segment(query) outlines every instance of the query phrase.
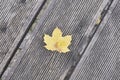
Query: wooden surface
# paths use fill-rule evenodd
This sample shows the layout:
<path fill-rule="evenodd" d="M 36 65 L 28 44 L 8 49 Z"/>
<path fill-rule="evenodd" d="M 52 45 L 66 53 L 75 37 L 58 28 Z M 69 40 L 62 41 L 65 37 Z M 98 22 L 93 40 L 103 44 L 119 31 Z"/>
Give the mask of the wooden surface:
<path fill-rule="evenodd" d="M 30 24 L 33 20 L 37 12 L 40 8 L 44 0 L 38 0 L 40 1 L 32 0 L 27 1 L 25 0 L 1 0 L 0 3 L 0 74 L 2 73 L 3 69 L 13 54 L 20 41 L 23 37 L 26 31 L 29 27 Z"/>
<path fill-rule="evenodd" d="M 119 16 L 120 10 L 120 0 L 8 0 L 10 1 L 5 0 L 0 2 L 0 46 L 0 72 L 1 76 L 0 76 L 2 80 L 119 80 L 120 72 L 119 55 L 120 57 L 119 48 L 119 42 L 120 44 L 119 37 L 119 26 L 120 18 L 119 20 L 120 14 Z M 72 35 L 72 43 L 69 47 L 71 51 L 65 54 L 61 54 L 55 51 L 49 51 L 43 47 L 45 44 L 43 41 L 44 34 L 51 34 L 55 27 L 57 26 L 61 29 L 64 35 L 68 35 L 68 34 Z M 95 23 L 100 16 L 101 14 L 101 21 L 100 25 Z"/>
<path fill-rule="evenodd" d="M 77 66 L 73 74 L 70 79 L 71 80 L 120 80 L 120 33 L 119 35 L 120 31 L 120 18 L 119 20 L 120 14 L 120 1 L 118 2 L 115 0 L 115 2 L 111 7 L 109 12 L 108 15 L 100 26 L 98 30 L 90 43 L 90 44 L 83 55 L 83 56 Z M 113 11 L 111 15 L 110 13 L 111 11 L 114 7 L 115 6 L 115 9 Z M 117 3 L 116 7 L 115 5 L 116 3 Z M 109 16 L 110 16 L 109 19 L 108 16 Z M 107 20 L 108 17 L 108 22 Z"/>
<path fill-rule="evenodd" d="M 67 74 L 66 74 L 71 67 L 75 61 L 74 58 L 79 54 L 79 50 L 83 45 L 82 46 L 78 45 L 83 37 L 88 35 L 88 34 L 94 26 L 97 18 L 100 14 L 103 8 L 104 8 L 108 1 L 104 0 L 92 0 L 88 1 L 86 0 L 82 1 L 78 0 L 74 1 L 58 0 L 53 0 L 52 8 L 51 9 L 48 13 L 48 14 L 43 21 L 42 23 L 40 19 L 40 21 L 38 25 L 36 27 L 35 35 L 32 41 L 30 39 L 29 45 L 23 46 L 24 48 L 28 47 L 27 48 L 26 50 L 18 51 L 17 54 L 21 54 L 24 56 L 20 57 L 18 55 L 15 59 L 15 56 L 10 66 L 8 72 L 7 70 L 2 79 L 6 80 L 10 79 L 11 80 L 35 80 L 63 80 L 64 78 Z M 46 50 L 43 46 L 45 45 L 43 41 L 43 37 L 44 33 L 49 34 L 51 34 L 53 30 L 57 25 L 63 32 L 63 35 L 70 34 L 73 36 L 72 44 L 70 47 L 71 51 L 69 53 L 65 54 L 60 54 L 57 52 L 53 52 Z M 17 67 L 12 67 L 15 66 Z"/>

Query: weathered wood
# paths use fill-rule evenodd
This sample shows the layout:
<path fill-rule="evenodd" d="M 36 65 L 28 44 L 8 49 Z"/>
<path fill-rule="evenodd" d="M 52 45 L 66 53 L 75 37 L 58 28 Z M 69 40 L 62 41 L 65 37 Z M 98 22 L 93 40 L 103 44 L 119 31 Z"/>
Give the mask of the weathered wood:
<path fill-rule="evenodd" d="M 0 74 L 2 73 L 4 68 L 6 64 L 9 60 L 14 52 L 17 46 L 24 35 L 26 31 L 36 15 L 37 11 L 39 10 L 41 6 L 44 1 L 45 0 L 8 0 L 10 1 L 6 0 L 1 0 L 0 5 Z"/>
<path fill-rule="evenodd" d="M 44 9 L 42 9 L 37 17 L 37 18 L 34 23 L 31 27 L 29 31 L 24 39 L 24 40 L 18 49 L 16 53 L 11 61 L 11 62 L 5 73 L 3 74 L 2 79 L 5 80 L 9 80 L 9 79 L 18 65 L 20 62 L 20 61 L 24 55 L 26 51 L 31 43 L 31 42 L 34 38 L 36 34 L 38 31 L 36 31 L 40 28 L 35 26 L 37 25 L 37 26 L 41 25 L 45 18 L 45 16 L 47 16 L 52 7 L 52 5 L 54 2 L 54 0 L 50 1 L 52 0 L 47 0 L 46 5 L 45 3 L 45 7 L 42 8 Z M 48 7 L 48 9 L 45 8 Z M 39 19 L 40 17 L 40 21 Z M 39 24 L 38 22 L 39 20 Z"/>
<path fill-rule="evenodd" d="M 93 38 L 88 47 L 83 55 L 83 56 L 77 66 L 70 79 L 71 80 L 119 80 L 120 78 L 120 50 L 120 33 L 120 23 L 119 25 L 120 19 L 119 20 L 120 16 L 120 1 L 118 0 L 114 0 L 112 5 L 111 5 L 110 9 L 107 14 L 105 18 L 99 27 Z"/>
<path fill-rule="evenodd" d="M 21 80 L 19 79 L 26 80 L 63 80 L 67 73 L 69 69 L 73 64 L 75 62 L 74 59 L 79 53 L 79 50 L 82 46 L 82 50 L 84 49 L 83 45 L 78 45 L 82 38 L 89 35 L 89 34 L 92 30 L 95 24 L 97 18 L 101 13 L 101 12 L 109 0 L 89 0 L 91 1 L 85 0 L 82 1 L 78 0 L 74 1 L 68 0 L 53 0 L 53 1 L 51 4 L 52 7 L 48 8 L 50 11 L 48 12 L 46 11 L 44 12 L 46 16 L 43 15 L 42 20 L 40 17 L 39 23 L 35 28 L 35 29 L 32 34 L 28 34 L 22 44 L 20 45 L 21 50 L 18 50 L 15 56 L 12 60 L 11 63 L 6 71 L 2 77 L 5 80 Z M 43 41 L 43 37 L 44 33 L 49 34 L 51 34 L 53 30 L 57 25 L 63 32 L 63 35 L 70 34 L 74 37 L 73 38 L 72 43 L 70 47 L 71 51 L 66 54 L 59 54 L 58 52 L 54 52 L 46 50 L 43 46 L 45 45 Z M 26 42 L 26 38 L 28 38 L 28 36 L 30 36 L 28 40 Z"/>

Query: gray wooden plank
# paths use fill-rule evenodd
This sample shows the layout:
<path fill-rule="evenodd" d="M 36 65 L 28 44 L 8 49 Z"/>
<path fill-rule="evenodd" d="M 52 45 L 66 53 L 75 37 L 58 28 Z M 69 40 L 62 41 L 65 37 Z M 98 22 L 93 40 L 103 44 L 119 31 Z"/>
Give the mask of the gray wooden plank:
<path fill-rule="evenodd" d="M 70 76 L 70 80 L 120 80 L 120 52 L 119 54 L 120 48 L 120 39 L 119 35 L 120 29 L 120 18 L 119 20 L 120 14 L 119 16 L 120 10 L 120 1 L 118 0 L 114 0 L 113 4 L 112 4 L 108 13 L 107 14 L 107 15 L 101 24 L 99 28 L 93 38 L 88 47 L 83 55 L 83 56 L 78 64 L 71 77 Z"/>
<path fill-rule="evenodd" d="M 2 79 L 5 80 L 9 80 L 12 75 L 14 71 L 15 68 L 16 70 L 16 68 L 20 62 L 26 51 L 31 43 L 31 42 L 34 38 L 36 34 L 38 29 L 40 28 L 35 26 L 37 25 L 37 26 L 41 25 L 45 18 L 45 16 L 47 16 L 52 7 L 52 5 L 54 2 L 54 0 L 50 1 L 52 0 L 47 0 L 47 1 L 44 6 L 42 10 L 40 12 L 35 21 L 31 27 L 29 31 L 24 39 L 16 53 L 11 61 L 11 62 L 4 74 L 3 73 Z M 45 8 L 49 7 L 48 8 L 48 9 Z M 39 20 L 39 25 L 38 23 Z M 40 17 L 40 21 L 39 19 Z"/>
<path fill-rule="evenodd" d="M 30 36 L 28 40 L 26 41 L 24 40 L 20 47 L 21 49 L 22 50 L 18 50 L 15 56 L 12 60 L 11 63 L 6 71 L 2 77 L 5 80 L 29 80 L 63 80 L 70 68 L 73 65 L 74 61 L 74 57 L 76 57 L 78 53 L 79 50 L 77 49 L 85 45 L 78 45 L 78 44 L 84 36 L 88 36 L 89 34 L 92 30 L 95 24 L 97 18 L 100 14 L 105 6 L 109 0 L 86 0 L 82 1 L 78 0 L 73 1 L 71 0 L 53 0 L 53 2 L 51 2 L 52 6 L 51 10 L 48 12 L 45 11 L 44 13 L 49 13 L 44 15 L 48 15 L 46 16 L 40 17 L 39 24 L 38 23 L 33 32 L 33 34 L 28 34 L 25 39 L 29 36 Z M 51 34 L 53 30 L 56 26 L 57 26 L 62 29 L 64 35 L 68 34 L 72 34 L 73 37 L 72 44 L 70 47 L 71 51 L 66 54 L 59 54 L 58 52 L 54 52 L 46 50 L 43 46 L 45 45 L 43 41 L 43 37 L 44 33 L 49 34 Z"/>
<path fill-rule="evenodd" d="M 8 62 L 16 48 L 18 44 L 24 35 L 26 31 L 29 27 L 30 23 L 34 20 L 33 19 L 35 16 L 37 12 L 40 8 L 42 4 L 45 1 L 43 0 L 8 0 L 10 1 L 6 0 L 1 0 L 0 3 L 0 74 L 2 74 L 4 68 L 7 62 Z"/>

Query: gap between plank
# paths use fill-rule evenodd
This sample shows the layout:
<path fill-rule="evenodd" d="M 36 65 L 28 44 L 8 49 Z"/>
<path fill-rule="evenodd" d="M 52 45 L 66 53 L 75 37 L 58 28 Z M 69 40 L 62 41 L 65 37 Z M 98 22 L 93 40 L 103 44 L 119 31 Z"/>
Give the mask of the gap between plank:
<path fill-rule="evenodd" d="M 10 62 L 14 56 L 17 50 L 24 39 L 29 30 L 31 26 L 34 22 L 35 21 L 37 16 L 43 7 L 47 0 L 43 0 L 38 9 L 36 9 L 37 11 L 30 15 L 32 16 L 29 21 L 28 24 L 24 24 L 26 25 L 22 27 L 25 27 L 27 25 L 26 29 L 24 30 L 22 31 L 24 31 L 23 34 L 20 34 L 19 37 L 16 38 L 16 43 L 15 41 L 13 45 L 15 46 L 11 48 L 13 48 L 13 50 L 9 52 L 9 54 L 8 53 L 6 54 L 7 56 L 5 56 L 9 58 L 6 59 L 5 57 L 0 65 L 0 78 L 1 78 L 3 74 L 6 70 Z M 33 14 L 34 14 L 34 15 L 33 16 Z M 25 28 L 23 28 L 23 29 L 24 29 Z M 14 45 L 15 44 L 17 45 Z M 7 54 L 8 54 L 8 55 L 7 55 Z"/>
<path fill-rule="evenodd" d="M 84 54 L 84 53 L 86 50 L 92 39 L 99 27 L 102 23 L 103 22 L 105 17 L 106 17 L 111 6 L 113 2 L 113 0 L 109 0 L 111 1 L 108 1 L 107 6 L 106 4 L 103 10 L 100 15 L 101 15 L 101 20 L 99 24 L 100 25 L 95 24 L 94 27 L 90 33 L 90 35 L 89 33 L 87 37 L 89 41 L 88 42 L 85 46 L 82 52 L 78 51 L 81 53 L 77 56 L 79 57 L 77 59 L 79 60 L 76 60 L 75 64 L 72 66 L 71 67 L 68 71 L 66 76 L 65 76 L 64 80 L 69 80 L 75 69 L 77 65 L 81 59 Z M 83 39 L 85 39 L 84 37 Z"/>

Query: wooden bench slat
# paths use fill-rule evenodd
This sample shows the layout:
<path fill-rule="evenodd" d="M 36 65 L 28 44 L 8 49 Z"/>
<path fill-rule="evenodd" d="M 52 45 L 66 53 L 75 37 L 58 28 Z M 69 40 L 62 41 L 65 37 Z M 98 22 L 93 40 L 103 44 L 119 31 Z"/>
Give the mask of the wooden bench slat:
<path fill-rule="evenodd" d="M 50 7 L 51 9 L 46 16 L 46 11 L 45 13 L 46 17 L 43 15 L 42 19 L 39 20 L 39 22 L 35 28 L 35 29 L 32 34 L 27 35 L 26 37 L 30 36 L 29 40 L 27 41 L 24 40 L 21 47 L 19 47 L 23 50 L 18 50 L 15 56 L 12 60 L 8 68 L 2 77 L 5 80 L 21 80 L 19 79 L 26 80 L 42 80 L 40 79 L 49 80 L 63 80 L 67 72 L 73 64 L 74 63 L 74 59 L 79 53 L 79 48 L 83 47 L 85 45 L 78 45 L 82 38 L 88 35 L 92 30 L 95 24 L 97 18 L 101 13 L 101 12 L 109 0 L 89 0 L 91 1 L 85 0 L 82 1 L 78 0 L 74 1 L 68 0 L 53 0 L 54 2 L 54 4 L 52 4 L 52 8 Z M 54 52 L 46 50 L 43 46 L 45 45 L 43 41 L 43 39 L 44 33 L 49 34 L 51 34 L 53 30 L 57 25 L 63 32 L 63 35 L 71 34 L 73 37 L 72 43 L 70 47 L 71 51 L 66 54 L 61 54 L 57 52 Z"/>
<path fill-rule="evenodd" d="M 71 77 L 70 80 L 119 80 L 120 78 L 120 51 L 119 53 L 120 47 L 120 39 L 119 35 L 120 31 L 120 23 L 119 25 L 120 19 L 120 1 L 118 0 L 114 0 L 112 5 L 111 5 L 110 9 L 107 14 L 105 18 L 102 22 L 94 36 L 88 47 L 83 55 L 83 56 L 78 64 Z"/>

